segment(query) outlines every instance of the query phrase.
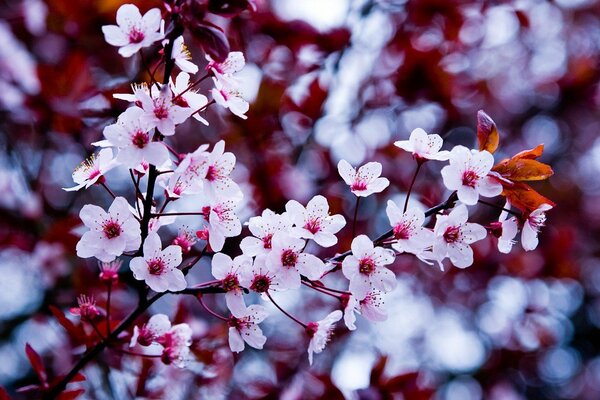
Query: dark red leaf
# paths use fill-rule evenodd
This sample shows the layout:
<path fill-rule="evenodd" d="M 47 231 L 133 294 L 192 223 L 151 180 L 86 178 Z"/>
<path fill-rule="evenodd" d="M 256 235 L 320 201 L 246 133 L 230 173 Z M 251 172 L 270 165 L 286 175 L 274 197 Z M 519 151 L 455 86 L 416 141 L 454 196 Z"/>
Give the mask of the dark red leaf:
<path fill-rule="evenodd" d="M 486 150 L 493 154 L 497 150 L 499 143 L 499 134 L 495 123 L 483 110 L 479 110 L 477 114 L 477 135 L 479 146 L 480 151 Z"/>
<path fill-rule="evenodd" d="M 387 361 L 387 356 L 381 356 L 377 362 L 373 367 L 371 371 L 370 378 L 370 385 L 373 386 L 379 386 L 379 384 L 382 378 L 383 374 Z"/>
<path fill-rule="evenodd" d="M 73 390 L 67 391 L 61 393 L 58 397 L 57 399 L 60 400 L 72 400 L 76 399 L 79 395 L 83 394 L 86 391 L 83 389 L 77 389 Z"/>
<path fill-rule="evenodd" d="M 65 329 L 74 341 L 80 341 L 86 337 L 85 333 L 80 326 L 76 326 L 73 322 L 69 320 L 61 310 L 54 306 L 50 305 L 49 308 L 51 312 L 57 320 Z"/>
<path fill-rule="evenodd" d="M 255 6 L 248 0 L 210 0 L 208 6 L 209 12 L 220 15 L 224 17 L 233 17 L 246 10 L 247 9 L 255 9 Z"/>
<path fill-rule="evenodd" d="M 0 400 L 11 400 L 10 396 L 9 396 L 7 391 L 2 387 L 0 385 Z"/>
<path fill-rule="evenodd" d="M 47 374 L 41 358 L 37 352 L 26 342 L 25 350 L 28 358 L 34 371 L 35 371 L 39 379 L 42 384 L 47 384 Z"/>
<path fill-rule="evenodd" d="M 192 34 L 200 43 L 204 51 L 217 61 L 224 61 L 229 53 L 230 47 L 226 35 L 219 29 L 213 26 L 203 23 L 199 23 L 189 27 Z"/>

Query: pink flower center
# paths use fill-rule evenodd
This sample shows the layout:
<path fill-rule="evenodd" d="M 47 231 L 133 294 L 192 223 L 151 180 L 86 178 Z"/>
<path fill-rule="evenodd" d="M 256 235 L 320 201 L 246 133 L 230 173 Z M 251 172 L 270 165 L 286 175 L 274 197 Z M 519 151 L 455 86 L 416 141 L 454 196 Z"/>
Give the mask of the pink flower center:
<path fill-rule="evenodd" d="M 468 170 L 463 173 L 462 180 L 462 184 L 466 186 L 472 187 L 476 187 L 475 186 L 480 177 L 479 176 L 475 171 L 471 170 Z"/>
<path fill-rule="evenodd" d="M 165 268 L 165 265 L 162 259 L 158 258 L 160 259 L 153 259 L 148 262 L 148 270 L 151 275 L 160 275 L 164 272 Z"/>
<path fill-rule="evenodd" d="M 367 182 L 359 178 L 352 183 L 351 188 L 352 191 L 363 191 L 367 189 Z"/>
<path fill-rule="evenodd" d="M 447 243 L 453 243 L 458 241 L 460 237 L 460 227 L 458 226 L 451 226 L 446 229 L 446 230 L 443 235 L 444 239 Z"/>
<path fill-rule="evenodd" d="M 213 181 L 218 177 L 218 172 L 217 168 L 213 165 L 210 165 L 207 170 L 206 178 L 207 180 L 212 182 Z"/>
<path fill-rule="evenodd" d="M 376 266 L 374 260 L 370 257 L 366 257 L 359 260 L 359 272 L 362 274 L 369 275 L 375 271 Z"/>
<path fill-rule="evenodd" d="M 154 113 L 157 119 L 164 119 L 168 118 L 169 114 L 169 110 L 167 106 L 162 102 L 158 102 L 158 104 L 155 104 Z"/>
<path fill-rule="evenodd" d="M 282 252 L 281 259 L 282 265 L 285 267 L 293 267 L 296 265 L 298 256 L 297 253 L 290 249 L 286 249 Z"/>
<path fill-rule="evenodd" d="M 310 233 L 315 234 L 320 231 L 321 226 L 320 221 L 318 218 L 308 220 L 304 226 L 304 229 L 308 230 Z"/>
<path fill-rule="evenodd" d="M 272 247 L 272 234 L 268 234 L 262 238 L 263 243 L 263 247 L 266 249 L 271 249 Z"/>
<path fill-rule="evenodd" d="M 121 234 L 121 227 L 117 222 L 110 220 L 105 223 L 103 227 L 103 231 L 106 237 L 106 238 L 111 239 L 117 237 Z"/>
<path fill-rule="evenodd" d="M 95 169 L 91 171 L 90 172 L 88 179 L 88 180 L 92 180 L 99 176 L 101 173 L 99 169 Z"/>
<path fill-rule="evenodd" d="M 184 97 L 179 95 L 174 98 L 173 101 L 174 104 L 185 108 L 189 107 L 189 104 Z"/>
<path fill-rule="evenodd" d="M 142 42 L 144 40 L 145 36 L 143 32 L 139 28 L 135 27 L 134 27 L 130 30 L 129 35 L 129 42 L 133 44 Z"/>
<path fill-rule="evenodd" d="M 271 278 L 265 275 L 256 275 L 253 280 L 250 286 L 250 289 L 258 293 L 262 293 L 266 292 L 269 288 L 271 283 Z"/>
<path fill-rule="evenodd" d="M 408 226 L 401 224 L 397 224 L 399 225 L 394 226 L 393 231 L 394 236 L 396 240 L 405 240 L 410 238 L 410 230 Z"/>
<path fill-rule="evenodd" d="M 201 211 L 206 221 L 208 221 L 210 216 L 211 208 L 210 206 L 204 206 Z"/>
<path fill-rule="evenodd" d="M 236 275 L 230 273 L 222 280 L 222 284 L 223 288 L 226 292 L 232 291 L 239 288 L 239 283 L 238 279 Z"/>
<path fill-rule="evenodd" d="M 318 325 L 319 326 L 317 322 L 309 322 L 305 330 L 307 334 L 310 338 L 314 337 L 314 336 L 318 329 Z"/>
<path fill-rule="evenodd" d="M 137 147 L 141 149 L 145 147 L 149 142 L 149 136 L 146 132 L 140 131 L 136 131 L 132 138 L 132 144 Z"/>

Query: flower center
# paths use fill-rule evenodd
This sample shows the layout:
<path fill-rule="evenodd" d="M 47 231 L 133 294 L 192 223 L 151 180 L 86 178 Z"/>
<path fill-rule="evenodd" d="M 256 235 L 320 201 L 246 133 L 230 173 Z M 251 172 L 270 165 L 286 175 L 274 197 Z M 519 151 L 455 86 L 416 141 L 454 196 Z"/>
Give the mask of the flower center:
<path fill-rule="evenodd" d="M 529 216 L 528 221 L 530 225 L 535 231 L 539 231 L 541 227 L 545 225 L 546 218 L 545 214 L 538 214 L 540 215 L 533 216 Z"/>
<path fill-rule="evenodd" d="M 447 243 L 452 243 L 457 242 L 460 238 L 460 227 L 458 226 L 451 226 L 446 229 L 446 230 L 443 235 L 444 239 Z"/>
<path fill-rule="evenodd" d="M 479 179 L 479 178 L 478 174 L 474 171 L 472 170 L 468 170 L 463 173 L 462 180 L 462 184 L 466 186 L 473 187 L 475 187 L 476 184 Z"/>
<path fill-rule="evenodd" d="M 409 239 L 410 235 L 410 230 L 408 226 L 403 224 L 399 224 L 393 227 L 393 233 L 396 240 L 404 240 Z"/>
<path fill-rule="evenodd" d="M 179 95 L 174 98 L 173 101 L 174 104 L 185 108 L 189 107 L 189 104 L 183 96 Z"/>
<path fill-rule="evenodd" d="M 304 229 L 308 230 L 310 233 L 315 234 L 320 231 L 320 220 L 317 218 L 305 222 L 307 223 L 304 225 Z"/>
<path fill-rule="evenodd" d="M 204 206 L 201 211 L 206 221 L 208 221 L 210 216 L 211 208 L 210 206 Z"/>
<path fill-rule="evenodd" d="M 153 259 L 148 262 L 148 270 L 151 275 L 160 275 L 164 272 L 165 267 L 164 263 L 162 259 Z"/>
<path fill-rule="evenodd" d="M 103 227 L 103 231 L 105 235 L 108 239 L 111 239 L 117 237 L 121 234 L 121 226 L 116 222 L 111 220 L 106 222 Z"/>
<path fill-rule="evenodd" d="M 296 264 L 298 256 L 297 253 L 290 249 L 287 249 L 282 252 L 281 259 L 282 265 L 285 267 L 294 267 Z"/>
<path fill-rule="evenodd" d="M 213 165 L 209 165 L 211 166 L 208 166 L 206 177 L 207 180 L 212 182 L 213 181 L 218 177 L 218 172 L 217 168 Z"/>
<path fill-rule="evenodd" d="M 132 28 L 129 33 L 129 42 L 135 44 L 135 43 L 139 43 L 143 41 L 145 37 L 144 32 L 142 31 L 137 27 L 132 27 Z"/>
<path fill-rule="evenodd" d="M 226 292 L 232 291 L 238 288 L 239 288 L 239 283 L 238 279 L 236 275 L 230 273 L 222 280 L 222 284 L 223 288 Z"/>
<path fill-rule="evenodd" d="M 318 325 L 319 326 L 317 322 L 309 322 L 307 325 L 306 329 L 305 329 L 308 336 L 311 338 L 314 336 L 318 329 Z"/>
<path fill-rule="evenodd" d="M 366 275 L 370 275 L 374 271 L 376 267 L 375 263 L 372 258 L 368 257 L 359 260 L 359 272 Z"/>
<path fill-rule="evenodd" d="M 351 190 L 359 191 L 363 191 L 367 189 L 367 182 L 361 179 L 356 179 L 351 186 Z"/>
<path fill-rule="evenodd" d="M 263 243 L 263 247 L 266 249 L 271 249 L 272 247 L 272 234 L 268 234 L 262 238 Z"/>
<path fill-rule="evenodd" d="M 157 119 L 164 119 L 168 118 L 169 114 L 169 110 L 167 106 L 162 102 L 159 102 L 155 103 L 154 113 Z"/>
<path fill-rule="evenodd" d="M 136 131 L 132 138 L 132 144 L 137 147 L 141 149 L 145 147 L 149 142 L 149 137 L 147 133 L 142 131 Z"/>
<path fill-rule="evenodd" d="M 250 289 L 258 293 L 262 293 L 266 292 L 269 288 L 270 286 L 271 280 L 268 276 L 264 275 L 259 275 L 255 276 L 251 284 Z"/>

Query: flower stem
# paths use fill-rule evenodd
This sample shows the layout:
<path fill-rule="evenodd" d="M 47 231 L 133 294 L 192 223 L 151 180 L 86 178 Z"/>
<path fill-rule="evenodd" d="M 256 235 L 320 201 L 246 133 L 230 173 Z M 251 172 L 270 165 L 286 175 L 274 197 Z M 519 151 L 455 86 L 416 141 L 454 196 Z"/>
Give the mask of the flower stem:
<path fill-rule="evenodd" d="M 112 197 L 114 200 L 116 197 L 116 196 L 114 192 L 105 184 L 107 183 L 102 182 L 101 184 Z"/>
<path fill-rule="evenodd" d="M 313 286 L 313 285 L 308 283 L 304 281 L 302 281 L 302 284 L 314 290 L 319 292 L 333 297 L 337 299 L 339 299 L 340 296 L 336 295 L 338 294 L 331 293 L 317 286 Z"/>
<path fill-rule="evenodd" d="M 355 235 L 356 222 L 357 220 L 358 212 L 360 200 L 360 198 L 358 195 L 356 201 L 354 214 L 352 228 L 352 236 L 354 239 Z"/>
<path fill-rule="evenodd" d="M 268 291 L 267 290 L 266 294 L 273 304 L 285 315 L 306 329 L 308 326 L 304 323 L 287 312 L 281 307 L 276 303 Z"/>
<path fill-rule="evenodd" d="M 196 297 L 200 303 L 208 313 L 215 317 L 224 321 L 228 321 L 228 318 L 225 317 L 217 313 L 208 307 L 205 303 L 202 295 L 201 295 L 196 296 Z"/>
<path fill-rule="evenodd" d="M 417 161 L 417 167 L 413 176 L 405 201 L 403 209 L 403 213 L 405 213 L 408 207 L 409 199 L 416 180 L 418 174 L 420 170 L 422 163 L 422 162 Z"/>

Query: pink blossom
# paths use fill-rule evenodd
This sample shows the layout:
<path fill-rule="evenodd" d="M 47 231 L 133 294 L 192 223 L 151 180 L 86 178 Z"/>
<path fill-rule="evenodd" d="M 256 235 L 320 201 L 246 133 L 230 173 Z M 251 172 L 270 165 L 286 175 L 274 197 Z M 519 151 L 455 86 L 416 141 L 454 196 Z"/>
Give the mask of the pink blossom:
<path fill-rule="evenodd" d="M 290 218 L 295 225 L 290 231 L 292 235 L 301 238 L 312 239 L 318 244 L 323 247 L 331 247 L 337 243 L 337 237 L 334 235 L 341 230 L 346 224 L 345 218 L 341 215 L 329 215 L 329 206 L 324 196 L 317 195 L 308 202 L 306 208 L 294 200 L 290 200 L 286 205 L 286 210 Z"/>
<path fill-rule="evenodd" d="M 206 68 L 207 70 L 211 70 L 217 77 L 223 76 L 230 77 L 234 74 L 242 70 L 245 65 L 245 61 L 244 56 L 242 52 L 230 52 L 224 62 L 220 62 L 214 61 L 207 53 L 206 57 L 208 64 Z"/>
<path fill-rule="evenodd" d="M 100 312 L 96 306 L 96 302 L 93 296 L 80 295 L 77 300 L 78 300 L 78 307 L 71 308 L 70 311 L 73 314 L 78 316 L 82 319 L 88 320 L 92 320 L 99 316 Z"/>
<path fill-rule="evenodd" d="M 374 193 L 379 193 L 389 186 L 389 180 L 385 178 L 380 177 L 382 170 L 382 165 L 377 162 L 370 162 L 362 166 L 356 170 L 345 160 L 341 160 L 338 164 L 338 172 L 348 186 L 349 185 L 352 193 L 359 197 L 366 197 Z"/>
<path fill-rule="evenodd" d="M 479 196 L 492 197 L 499 195 L 502 191 L 502 186 L 497 179 L 489 175 L 494 162 L 493 156 L 489 152 L 485 151 L 470 150 L 463 146 L 457 146 L 452 149 L 450 156 L 450 165 L 444 167 L 441 171 L 444 184 L 449 190 L 456 190 L 459 200 L 466 205 L 473 205 L 477 203 Z"/>
<path fill-rule="evenodd" d="M 240 318 L 246 314 L 246 306 L 243 297 L 243 291 L 240 282 L 240 273 L 242 268 L 249 268 L 252 264 L 252 258 L 242 255 L 234 258 L 234 259 L 222 253 L 216 253 L 212 259 L 212 272 L 213 276 L 221 281 L 222 288 L 226 292 L 225 297 L 226 303 L 229 309 L 234 316 Z"/>
<path fill-rule="evenodd" d="M 475 223 L 468 223 L 468 211 L 466 206 L 461 204 L 451 211 L 449 215 L 438 217 L 434 229 L 436 237 L 433 247 L 433 254 L 441 262 L 444 258 L 449 257 L 453 265 L 460 268 L 466 268 L 473 264 L 473 251 L 469 245 L 486 237 L 487 233 L 484 227 Z"/>
<path fill-rule="evenodd" d="M 170 161 L 168 150 L 162 143 L 153 141 L 151 131 L 153 129 L 152 125 L 146 122 L 142 118 L 144 111 L 137 107 L 131 107 L 120 115 L 116 123 L 106 127 L 103 132 L 109 144 L 120 149 L 120 150 L 115 160 L 129 168 L 133 168 L 145 161 L 156 166 L 160 166 Z"/>
<path fill-rule="evenodd" d="M 250 305 L 244 312 L 237 316 L 233 316 L 228 320 L 229 328 L 229 346 L 233 352 L 241 352 L 245 347 L 244 342 L 257 349 L 262 349 L 267 339 L 263 334 L 261 328 L 257 325 L 262 322 L 268 315 L 265 307 L 258 305 Z"/>
<path fill-rule="evenodd" d="M 184 39 L 183 36 L 178 36 L 174 41 L 172 50 L 171 54 L 171 58 L 175 60 L 175 64 L 184 72 L 194 74 L 198 71 L 198 66 L 191 62 L 192 57 L 187 47 L 184 43 Z"/>
<path fill-rule="evenodd" d="M 182 263 L 182 252 L 180 246 L 170 245 L 163 250 L 160 238 L 157 233 L 150 233 L 146 239 L 143 246 L 143 256 L 133 258 L 130 262 L 130 268 L 132 271 L 135 279 L 144 281 L 153 290 L 157 292 L 172 291 L 176 292 L 185 289 L 187 285 L 185 278 L 181 270 L 177 268 Z"/>
<path fill-rule="evenodd" d="M 275 233 L 288 231 L 292 224 L 286 213 L 279 215 L 268 209 L 264 209 L 261 216 L 251 217 L 248 223 L 249 230 L 255 236 L 247 236 L 241 241 L 240 248 L 245 255 L 251 256 L 255 256 L 259 254 L 266 254 L 271 251 L 272 245 L 272 238 Z"/>
<path fill-rule="evenodd" d="M 105 179 L 104 176 L 106 173 L 117 165 L 113 159 L 113 152 L 109 149 L 102 149 L 97 154 L 93 155 L 78 166 L 72 174 L 72 178 L 76 185 L 70 188 L 62 188 L 66 191 L 75 191 L 85 187 L 86 189 L 96 183 L 103 183 Z"/>
<path fill-rule="evenodd" d="M 204 217 L 204 228 L 197 232 L 197 236 L 202 240 L 208 240 L 210 246 L 213 251 L 220 251 L 223 247 L 226 238 L 238 236 L 241 232 L 241 223 L 234 210 L 240 199 L 227 199 L 219 200 L 207 193 L 198 203 L 199 208 L 202 212 Z"/>
<path fill-rule="evenodd" d="M 387 314 L 383 307 L 384 303 L 380 292 L 375 290 L 367 293 L 364 299 L 359 301 L 355 296 L 349 295 L 344 298 L 344 321 L 349 330 L 355 330 L 356 328 L 355 324 L 356 318 L 355 313 L 358 313 L 367 319 L 373 322 L 383 321 L 387 319 Z"/>
<path fill-rule="evenodd" d="M 241 286 L 249 289 L 257 293 L 265 293 L 271 290 L 284 290 L 288 287 L 282 280 L 281 276 L 276 269 L 269 268 L 266 263 L 266 255 L 262 254 L 255 257 L 254 261 L 251 265 L 245 264 L 241 266 L 239 273 L 239 281 Z"/>
<path fill-rule="evenodd" d="M 358 299 L 362 301 L 370 290 L 375 289 L 385 292 L 388 292 L 394 289 L 397 283 L 394 273 L 383 266 L 394 263 L 395 257 L 391 250 L 380 247 L 375 247 L 372 241 L 365 235 L 360 235 L 354 239 L 351 245 L 352 253 L 343 260 L 342 265 L 342 271 L 345 277 L 350 280 L 350 292 Z"/>
<path fill-rule="evenodd" d="M 189 112 L 192 113 L 193 118 L 207 126 L 209 125 L 208 121 L 201 117 L 199 111 L 206 107 L 208 103 L 207 97 L 192 89 L 188 89 L 190 82 L 190 75 L 185 72 L 180 72 L 177 76 L 174 84 L 170 81 L 170 85 L 175 97 L 174 97 L 173 102 L 177 105 L 185 108 L 189 108 Z"/>
<path fill-rule="evenodd" d="M 107 212 L 97 206 L 88 204 L 83 207 L 80 212 L 80 217 L 85 226 L 91 230 L 84 233 L 76 247 L 77 255 L 82 258 L 97 257 L 100 261 L 109 262 L 124 253 L 122 252 L 136 250 L 140 247 L 141 235 L 139 223 L 130 211 L 128 202 L 122 197 L 116 197 Z"/>
<path fill-rule="evenodd" d="M 393 201 L 389 200 L 387 204 L 386 212 L 391 225 L 393 229 L 393 233 L 395 241 L 392 245 L 392 248 L 400 253 L 406 252 L 418 255 L 422 253 L 425 249 L 431 247 L 433 243 L 435 235 L 431 230 L 423 227 L 425 216 L 424 212 L 416 208 L 412 208 L 403 213 L 400 209 Z"/>
<path fill-rule="evenodd" d="M 137 6 L 130 4 L 124 4 L 118 9 L 116 17 L 117 25 L 106 25 L 102 27 L 105 39 L 108 43 L 119 48 L 119 54 L 124 57 L 129 57 L 138 52 L 141 48 L 150 46 L 155 42 L 162 39 L 163 35 L 158 32 L 161 24 L 161 12 L 157 7 L 150 10 L 142 17 Z"/>
<path fill-rule="evenodd" d="M 508 218 L 508 212 L 503 210 L 499 217 L 499 221 L 495 224 L 500 224 L 500 235 L 498 239 L 498 249 L 501 253 L 508 254 L 511 250 L 514 243 L 514 239 L 518 232 L 518 221 L 516 217 L 512 217 Z M 505 209 L 508 209 L 510 207 L 510 203 L 506 201 Z"/>
<path fill-rule="evenodd" d="M 224 151 L 226 143 L 222 140 L 215 144 L 212 152 L 208 153 L 205 160 L 206 164 L 205 169 L 206 173 L 203 179 L 203 188 L 206 193 L 216 198 L 241 199 L 243 195 L 239 187 L 229 176 L 233 170 L 235 165 L 236 159 L 233 153 Z"/>
<path fill-rule="evenodd" d="M 185 194 L 197 194 L 202 192 L 203 188 L 203 180 L 206 175 L 208 167 L 207 162 L 209 154 L 206 150 L 208 149 L 208 145 L 205 144 L 200 146 L 193 152 L 185 155 L 173 173 L 166 176 L 160 176 L 157 182 L 164 187 L 169 198 L 176 199 Z"/>
<path fill-rule="evenodd" d="M 313 255 L 302 252 L 305 245 L 305 241 L 301 239 L 290 236 L 282 232 L 274 235 L 272 239 L 272 250 L 267 256 L 266 261 L 267 267 L 275 271 L 281 279 L 283 288 L 292 289 L 296 289 L 300 287 L 301 283 L 301 274 L 311 280 L 319 280 L 326 269 L 323 261 Z"/>
<path fill-rule="evenodd" d="M 104 282 L 108 284 L 114 284 L 118 282 L 119 278 L 118 272 L 123 263 L 122 260 L 117 259 L 110 262 L 99 262 L 99 266 L 100 270 L 99 279 Z"/>
<path fill-rule="evenodd" d="M 189 348 L 192 343 L 192 330 L 188 324 L 183 323 L 172 326 L 170 330 L 169 330 L 157 339 L 157 342 L 164 347 L 161 357 L 161 360 L 168 365 L 173 364 L 180 368 L 184 367 L 189 358 L 190 352 Z"/>
<path fill-rule="evenodd" d="M 130 342 L 130 347 L 140 344 L 142 346 L 149 346 L 159 338 L 171 329 L 171 323 L 168 317 L 164 314 L 155 314 L 149 319 L 148 323 L 141 326 L 142 327 L 135 326 Z"/>
<path fill-rule="evenodd" d="M 244 100 L 236 87 L 228 80 L 220 80 L 213 78 L 215 86 L 211 91 L 213 98 L 217 104 L 231 111 L 235 115 L 243 119 L 247 119 L 246 113 L 249 109 L 249 104 Z"/>
<path fill-rule="evenodd" d="M 396 141 L 394 145 L 408 152 L 412 153 L 414 158 L 419 162 L 423 162 L 429 160 L 434 160 L 443 161 L 448 160 L 450 156 L 450 152 L 446 151 L 440 151 L 443 144 L 443 140 L 438 134 L 432 134 L 428 135 L 423 129 L 417 128 L 412 131 L 408 140 Z"/>
<path fill-rule="evenodd" d="M 313 359 L 313 353 L 318 354 L 323 351 L 331 336 L 335 323 L 341 319 L 343 314 L 340 310 L 337 310 L 332 312 L 322 320 L 315 322 L 311 322 L 307 324 L 306 332 L 311 339 L 310 340 L 308 348 L 308 356 L 310 365 L 312 365 Z"/>
<path fill-rule="evenodd" d="M 545 225 L 546 217 L 545 212 L 553 208 L 550 204 L 542 204 L 528 215 L 523 226 L 521 238 L 523 248 L 527 251 L 535 250 L 539 242 L 538 235 L 540 229 Z"/>
<path fill-rule="evenodd" d="M 152 127 L 156 127 L 164 136 L 172 136 L 175 132 L 175 126 L 185 121 L 191 115 L 192 111 L 188 108 L 181 107 L 173 103 L 173 95 L 171 91 L 167 86 L 163 86 L 159 93 L 158 97 L 152 98 L 145 90 L 136 90 L 134 94 L 140 103 L 144 113 L 141 117 L 141 121 Z"/>

